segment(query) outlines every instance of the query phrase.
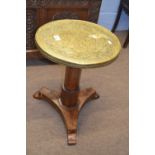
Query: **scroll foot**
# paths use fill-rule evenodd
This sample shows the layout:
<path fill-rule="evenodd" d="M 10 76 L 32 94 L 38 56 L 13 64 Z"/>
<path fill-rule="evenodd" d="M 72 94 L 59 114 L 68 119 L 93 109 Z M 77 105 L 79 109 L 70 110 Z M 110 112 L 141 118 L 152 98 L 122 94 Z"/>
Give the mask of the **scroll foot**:
<path fill-rule="evenodd" d="M 76 131 L 69 131 L 68 129 L 67 136 L 67 141 L 69 145 L 75 145 L 76 143 Z"/>

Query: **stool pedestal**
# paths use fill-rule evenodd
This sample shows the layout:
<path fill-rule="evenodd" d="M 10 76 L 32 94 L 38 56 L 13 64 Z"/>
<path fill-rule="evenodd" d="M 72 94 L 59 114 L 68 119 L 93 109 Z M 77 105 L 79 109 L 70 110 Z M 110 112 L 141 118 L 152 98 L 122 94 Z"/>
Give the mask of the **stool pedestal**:
<path fill-rule="evenodd" d="M 65 77 L 64 84 L 62 87 L 62 88 L 61 92 L 58 92 L 50 90 L 49 89 L 44 87 L 42 88 L 33 95 L 34 98 L 38 99 L 42 99 L 46 100 L 57 108 L 64 120 L 67 130 L 67 136 L 68 144 L 73 145 L 71 144 L 76 144 L 76 137 L 78 120 L 78 116 L 81 109 L 86 102 L 91 100 L 99 98 L 99 96 L 93 88 L 89 88 L 82 90 L 80 90 L 79 86 L 81 71 L 82 70 L 78 68 L 66 67 Z"/>

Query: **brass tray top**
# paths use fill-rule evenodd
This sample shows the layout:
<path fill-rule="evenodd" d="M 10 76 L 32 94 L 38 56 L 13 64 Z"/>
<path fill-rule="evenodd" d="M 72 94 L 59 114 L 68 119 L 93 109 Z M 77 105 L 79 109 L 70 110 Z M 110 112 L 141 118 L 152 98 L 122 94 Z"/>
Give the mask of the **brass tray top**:
<path fill-rule="evenodd" d="M 47 58 L 54 62 L 62 64 L 73 67 L 82 68 L 89 68 L 102 66 L 107 63 L 111 62 L 113 60 L 118 56 L 121 49 L 121 47 L 120 43 L 118 39 L 112 32 L 107 29 L 103 27 L 93 23 L 80 20 L 70 20 L 67 19 L 63 20 L 59 20 L 50 22 L 46 24 L 45 24 L 38 29 L 35 35 L 35 41 L 42 54 Z"/>

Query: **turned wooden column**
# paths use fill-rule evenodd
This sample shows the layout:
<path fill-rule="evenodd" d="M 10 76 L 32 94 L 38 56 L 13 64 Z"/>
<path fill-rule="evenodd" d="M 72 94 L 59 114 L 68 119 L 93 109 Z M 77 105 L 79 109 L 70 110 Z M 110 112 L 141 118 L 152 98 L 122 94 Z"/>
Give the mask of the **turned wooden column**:
<path fill-rule="evenodd" d="M 82 70 L 78 68 L 66 67 L 65 77 L 64 84 L 62 87 L 61 98 L 62 104 L 69 107 L 72 107 L 77 105 L 79 92 L 80 90 L 79 86 L 81 71 Z"/>

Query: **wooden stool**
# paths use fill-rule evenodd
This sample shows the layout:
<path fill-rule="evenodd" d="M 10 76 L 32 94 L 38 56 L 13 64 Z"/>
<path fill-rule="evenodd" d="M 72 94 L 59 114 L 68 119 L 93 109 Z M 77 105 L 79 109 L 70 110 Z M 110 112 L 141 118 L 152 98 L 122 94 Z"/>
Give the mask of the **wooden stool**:
<path fill-rule="evenodd" d="M 79 84 L 81 72 L 81 68 L 88 68 L 99 67 L 109 63 L 116 58 L 119 54 L 121 47 L 120 43 L 117 37 L 107 29 L 100 26 L 96 24 L 84 21 L 78 20 L 58 20 L 56 21 L 47 23 L 39 28 L 36 33 L 35 39 L 37 46 L 42 54 L 47 58 L 52 61 L 62 64 L 66 66 L 66 70 L 64 84 L 60 92 L 52 91 L 47 88 L 42 88 L 34 94 L 34 98 L 39 99 L 44 99 L 48 101 L 54 105 L 60 112 L 63 118 L 66 125 L 67 130 L 68 144 L 76 144 L 76 139 L 78 116 L 80 111 L 83 106 L 87 101 L 99 98 L 99 96 L 93 88 L 88 88 L 80 91 Z"/>

